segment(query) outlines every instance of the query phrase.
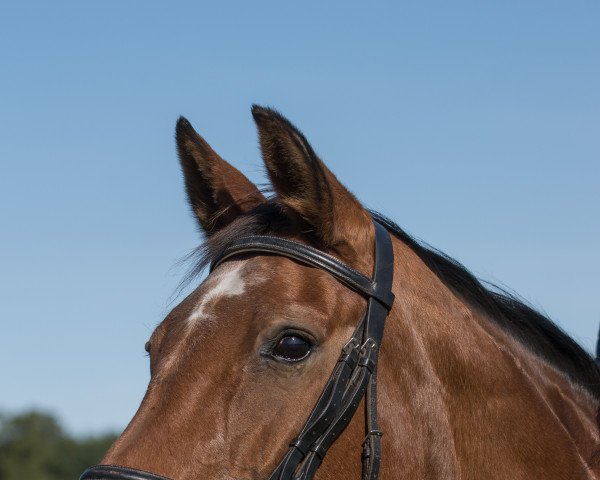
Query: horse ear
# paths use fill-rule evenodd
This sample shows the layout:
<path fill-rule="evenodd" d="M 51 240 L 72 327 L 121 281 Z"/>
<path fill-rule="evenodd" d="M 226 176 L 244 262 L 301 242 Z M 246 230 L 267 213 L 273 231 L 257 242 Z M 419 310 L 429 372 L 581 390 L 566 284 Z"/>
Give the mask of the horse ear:
<path fill-rule="evenodd" d="M 302 133 L 280 114 L 272 109 L 256 106 L 252 107 L 252 114 L 257 125 L 263 158 L 278 201 L 288 212 L 296 215 L 314 232 L 325 245 L 347 258 L 360 257 L 372 252 L 373 230 L 370 215 L 350 192 L 339 182 L 335 176 L 318 157 Z"/>
<path fill-rule="evenodd" d="M 244 175 L 219 156 L 193 128 L 186 118 L 180 117 L 176 126 L 176 140 L 179 157 L 185 181 L 185 185 L 190 206 L 197 219 L 201 229 L 208 235 L 224 227 L 241 214 L 248 212 L 266 200 L 254 184 L 247 179 Z"/>

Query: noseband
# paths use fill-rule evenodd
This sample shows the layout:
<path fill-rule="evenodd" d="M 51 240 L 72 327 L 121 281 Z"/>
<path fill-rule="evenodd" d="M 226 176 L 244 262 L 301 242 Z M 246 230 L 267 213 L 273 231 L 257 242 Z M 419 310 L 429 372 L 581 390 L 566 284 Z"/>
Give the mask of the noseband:
<path fill-rule="evenodd" d="M 381 432 L 378 425 L 377 410 L 377 365 L 379 349 L 383 336 L 385 321 L 394 301 L 392 289 L 394 257 L 390 236 L 386 228 L 374 220 L 375 232 L 375 258 L 373 280 L 367 277 L 334 257 L 314 248 L 291 240 L 265 235 L 240 237 L 227 246 L 211 266 L 210 272 L 224 261 L 238 255 L 252 253 L 274 254 L 290 258 L 304 264 L 324 270 L 352 289 L 368 299 L 367 311 L 344 348 L 319 398 L 300 432 L 289 444 L 289 449 L 267 480 L 309 480 L 313 478 L 329 448 L 345 429 L 353 417 L 361 401 L 365 396 L 365 417 L 366 435 L 362 445 L 362 480 L 374 480 L 378 479 L 381 456 Z M 169 480 L 164 477 L 139 470 L 108 465 L 97 465 L 85 471 L 79 480 Z"/>

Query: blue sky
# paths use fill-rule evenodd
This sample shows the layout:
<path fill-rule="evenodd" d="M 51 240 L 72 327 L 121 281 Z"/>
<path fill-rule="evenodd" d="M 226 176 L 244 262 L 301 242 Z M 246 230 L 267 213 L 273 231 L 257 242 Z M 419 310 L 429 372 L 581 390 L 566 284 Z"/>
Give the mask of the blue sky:
<path fill-rule="evenodd" d="M 4 2 L 0 8 L 0 217 L 1 261 L 0 410 L 14 411 L 34 405 L 55 411 L 73 432 L 94 432 L 122 428 L 137 408 L 149 376 L 143 345 L 154 327 L 177 301 L 172 295 L 184 271 L 176 262 L 200 241 L 187 210 L 173 139 L 175 120 L 183 113 L 218 152 L 257 182 L 265 182 L 249 105 L 256 103 L 277 107 L 303 130 L 332 171 L 367 205 L 386 213 L 412 233 L 460 260 L 480 276 L 507 286 L 544 311 L 590 350 L 600 321 L 600 214 L 600 3 L 588 1 L 576 2 L 213 2 L 212 7 L 195 2 L 67 2 Z"/>

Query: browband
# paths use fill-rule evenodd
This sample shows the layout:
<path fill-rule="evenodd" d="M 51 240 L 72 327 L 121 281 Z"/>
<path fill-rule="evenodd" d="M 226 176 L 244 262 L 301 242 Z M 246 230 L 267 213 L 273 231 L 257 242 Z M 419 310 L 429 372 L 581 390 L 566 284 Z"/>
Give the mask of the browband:
<path fill-rule="evenodd" d="M 356 270 L 334 257 L 313 247 L 291 240 L 273 236 L 263 235 L 256 235 L 237 238 L 230 243 L 211 264 L 209 272 L 211 272 L 224 261 L 234 256 L 246 253 L 269 253 L 276 254 L 297 260 L 307 265 L 319 268 L 326 271 L 351 288 L 364 296 L 375 298 L 389 310 L 393 306 L 394 296 L 389 287 L 378 282 L 376 278 L 372 280 Z M 376 229 L 384 229 L 381 225 L 375 223 Z M 385 231 L 386 236 L 390 234 Z"/>

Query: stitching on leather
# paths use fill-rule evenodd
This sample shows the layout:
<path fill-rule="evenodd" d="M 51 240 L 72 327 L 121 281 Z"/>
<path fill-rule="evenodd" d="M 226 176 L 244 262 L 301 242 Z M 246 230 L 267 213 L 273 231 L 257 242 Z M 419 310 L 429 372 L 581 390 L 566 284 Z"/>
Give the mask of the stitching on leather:
<path fill-rule="evenodd" d="M 289 248 L 294 248 L 290 245 L 297 246 L 301 249 L 309 250 L 317 256 L 321 256 L 328 259 L 333 263 L 350 271 L 354 274 L 365 279 L 370 280 L 366 276 L 359 272 L 351 266 L 344 263 L 335 257 L 314 247 L 297 242 L 296 241 L 270 235 L 256 235 L 245 237 L 235 240 L 223 250 L 225 251 L 237 245 L 241 244 L 237 242 L 253 241 L 260 242 L 263 240 L 270 240 L 279 246 L 285 246 Z"/>

